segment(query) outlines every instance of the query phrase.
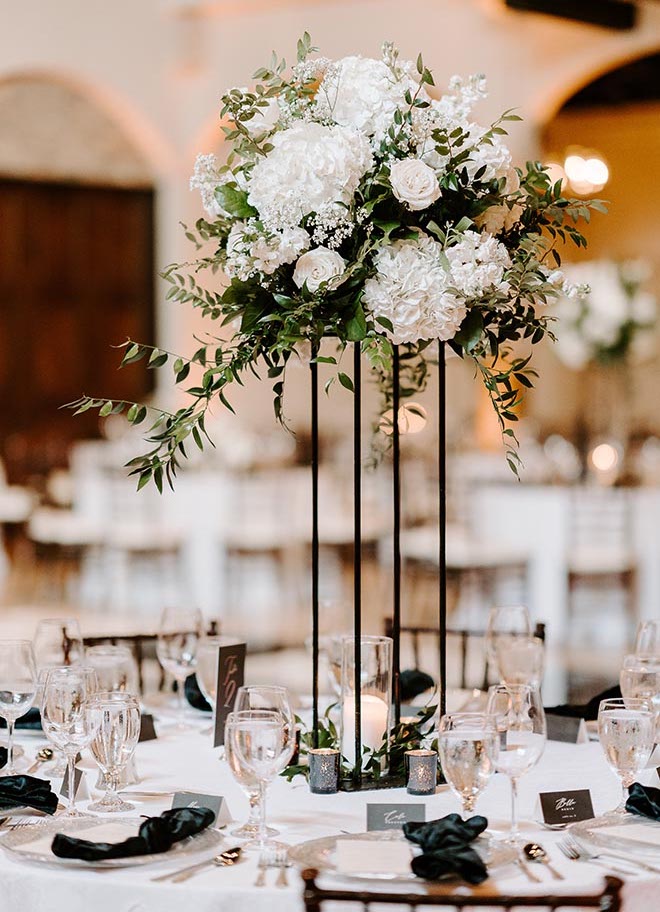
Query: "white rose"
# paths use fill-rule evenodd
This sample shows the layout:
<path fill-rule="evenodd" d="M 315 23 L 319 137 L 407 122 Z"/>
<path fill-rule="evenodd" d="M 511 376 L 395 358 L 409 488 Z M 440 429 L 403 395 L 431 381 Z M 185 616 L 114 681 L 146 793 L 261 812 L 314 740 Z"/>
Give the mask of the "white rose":
<path fill-rule="evenodd" d="M 406 204 L 410 210 L 416 211 L 428 208 L 440 195 L 440 189 L 437 177 L 433 169 L 418 158 L 407 158 L 393 163 L 390 170 L 390 181 L 394 195 L 400 201 Z"/>
<path fill-rule="evenodd" d="M 345 269 L 345 260 L 335 251 L 325 247 L 318 247 L 303 254 L 297 261 L 294 272 L 293 279 L 297 287 L 301 288 L 306 284 L 308 290 L 314 292 L 324 283 L 343 274 Z"/>

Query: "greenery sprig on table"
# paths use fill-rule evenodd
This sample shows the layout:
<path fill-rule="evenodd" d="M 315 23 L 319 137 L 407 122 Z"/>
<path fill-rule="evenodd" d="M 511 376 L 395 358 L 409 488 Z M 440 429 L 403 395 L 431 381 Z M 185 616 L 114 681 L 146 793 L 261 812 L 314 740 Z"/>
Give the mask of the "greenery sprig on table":
<path fill-rule="evenodd" d="M 308 33 L 297 42 L 297 61 L 291 69 L 275 53 L 269 65 L 256 71 L 252 90 L 233 88 L 222 98 L 222 128 L 229 155 L 224 166 L 212 155 L 199 155 L 191 185 L 200 190 L 206 213 L 187 234 L 200 255 L 195 261 L 167 266 L 168 300 L 197 309 L 220 328 L 201 337 L 192 356 L 185 357 L 131 340 L 126 341 L 122 365 L 146 360 L 150 369 L 171 366 L 176 384 L 183 384 L 189 402 L 174 412 L 152 409 L 148 451 L 128 463 L 139 485 L 172 483 L 190 438 L 201 450 L 209 441 L 205 421 L 210 404 L 217 400 L 230 410 L 230 388 L 264 372 L 272 383 L 276 418 L 283 423 L 286 365 L 309 348 L 313 359 L 334 369 L 325 389 L 337 382 L 351 392 L 352 379 L 341 367 L 341 355 L 350 343 L 359 344 L 381 386 L 384 412 L 391 405 L 393 344 L 400 346 L 402 402 L 423 390 L 440 341 L 461 358 L 472 360 L 499 418 L 509 466 L 518 472 L 517 442 L 513 428 L 521 388 L 530 388 L 536 375 L 516 349 L 521 341 L 534 345 L 552 333 L 545 305 L 564 289 L 559 244 L 587 245 L 577 223 L 589 220 L 591 210 L 605 210 L 600 200 L 568 199 L 538 161 L 517 169 L 504 142 L 505 125 L 521 119 L 509 110 L 487 128 L 472 120 L 472 109 L 486 93 L 484 76 L 453 77 L 444 96 L 433 97 L 434 77 L 419 55 L 416 62 L 401 60 L 395 46 L 385 43 L 381 60 L 353 56 L 334 61 L 315 56 Z M 146 421 L 150 409 L 139 403 L 84 396 L 71 405 L 79 412 L 95 408 L 102 415 L 124 413 L 133 426 Z"/>

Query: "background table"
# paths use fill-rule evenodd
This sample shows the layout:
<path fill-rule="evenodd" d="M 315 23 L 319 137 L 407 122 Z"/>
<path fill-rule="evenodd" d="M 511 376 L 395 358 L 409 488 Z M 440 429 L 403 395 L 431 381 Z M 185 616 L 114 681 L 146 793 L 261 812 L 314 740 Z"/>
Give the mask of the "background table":
<path fill-rule="evenodd" d="M 210 868 L 184 884 L 152 883 L 150 878 L 190 862 L 166 858 L 156 865 L 101 872 L 59 869 L 12 861 L 5 853 L 0 853 L 0 912 L 131 912 L 178 912 L 187 907 L 199 912 L 302 912 L 302 885 L 295 867 L 289 870 L 289 889 L 275 888 L 276 871 L 269 871 L 265 889 L 253 888 L 258 862 L 254 853 L 245 853 L 242 861 L 233 868 Z M 549 742 L 540 764 L 520 782 L 519 812 L 526 841 L 538 841 L 548 849 L 552 862 L 567 876 L 564 882 L 554 881 L 542 867 L 535 868 L 543 879 L 543 886 L 534 886 L 513 866 L 498 872 L 483 886 L 509 892 L 596 890 L 602 883 L 605 868 L 565 860 L 555 846 L 562 833 L 546 830 L 533 820 L 538 791 L 591 787 L 596 814 L 615 806 L 619 797 L 618 781 L 606 766 L 599 744 L 571 745 Z M 310 794 L 302 778 L 290 784 L 280 778 L 269 791 L 269 821 L 281 831 L 281 839 L 292 844 L 346 830 L 357 833 L 365 831 L 366 802 L 426 801 L 428 820 L 459 810 L 459 803 L 446 786 L 428 799 L 413 797 L 400 790 L 317 796 Z M 241 822 L 247 817 L 247 800 L 210 743 L 210 736 L 199 733 L 209 723 L 198 721 L 186 734 L 163 734 L 158 740 L 138 745 L 137 764 L 141 782 L 135 789 L 162 790 L 172 788 L 225 795 L 234 818 Z M 507 826 L 509 807 L 509 781 L 503 776 L 494 776 L 478 804 L 477 811 L 487 816 L 493 829 Z M 656 907 L 660 876 L 638 875 L 627 880 L 625 912 L 645 912 Z M 155 814 L 165 809 L 172 801 L 164 799 L 138 803 L 135 814 Z M 19 735 L 29 757 L 41 743 L 34 735 Z M 96 770 L 90 757 L 82 759 L 90 786 L 96 781 Z M 229 835 L 224 848 L 237 844 Z"/>

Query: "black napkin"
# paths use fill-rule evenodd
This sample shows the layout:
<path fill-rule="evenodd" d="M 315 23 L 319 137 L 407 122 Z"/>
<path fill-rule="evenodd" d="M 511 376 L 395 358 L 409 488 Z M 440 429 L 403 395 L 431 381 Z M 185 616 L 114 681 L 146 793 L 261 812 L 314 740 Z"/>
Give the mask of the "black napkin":
<path fill-rule="evenodd" d="M 208 702 L 199 687 L 197 680 L 196 675 L 192 674 L 185 679 L 184 692 L 187 702 L 194 708 L 201 711 L 212 711 L 212 707 Z"/>
<path fill-rule="evenodd" d="M 40 712 L 37 708 L 33 707 L 28 712 L 18 719 L 17 719 L 15 727 L 18 729 L 37 730 L 42 730 L 41 716 Z M 6 728 L 6 721 L 3 717 L 0 721 L 0 728 Z"/>
<path fill-rule="evenodd" d="M 0 768 L 2 768 L 6 765 L 8 758 L 8 750 L 4 747 L 0 747 Z"/>
<path fill-rule="evenodd" d="M 26 775 L 16 775 L 0 777 L 0 810 L 16 807 L 29 807 L 53 815 L 58 804 L 58 796 L 52 791 L 50 781 Z"/>
<path fill-rule="evenodd" d="M 434 681 L 432 677 L 426 673 L 418 669 L 411 669 L 400 672 L 400 691 L 401 699 L 404 703 L 412 700 L 434 686 Z"/>
<path fill-rule="evenodd" d="M 597 720 L 600 703 L 602 700 L 619 698 L 622 696 L 619 685 L 616 685 L 600 693 L 594 697 L 586 704 L 564 704 L 553 707 L 547 707 L 545 710 L 546 714 L 551 714 L 566 717 L 583 718 L 587 721 L 593 721 Z"/>
<path fill-rule="evenodd" d="M 630 786 L 629 793 L 625 808 L 630 813 L 656 821 L 660 821 L 660 789 L 635 782 Z"/>
<path fill-rule="evenodd" d="M 174 843 L 199 833 L 212 824 L 215 818 L 214 812 L 207 808 L 181 808 L 166 811 L 159 816 L 146 819 L 139 828 L 139 835 L 131 837 L 120 843 L 97 843 L 56 833 L 52 843 L 52 851 L 57 857 L 82 859 L 91 862 L 101 860 L 163 853 L 168 851 Z"/>
<path fill-rule="evenodd" d="M 404 824 L 403 831 L 406 838 L 423 848 L 423 854 L 414 858 L 411 864 L 412 870 L 417 876 L 430 880 L 435 880 L 447 874 L 455 873 L 470 884 L 479 884 L 488 877 L 487 868 L 479 855 L 469 844 L 487 828 L 488 822 L 485 817 L 476 815 L 464 821 L 456 812 L 437 820 L 424 823 L 418 822 L 409 822 Z"/>

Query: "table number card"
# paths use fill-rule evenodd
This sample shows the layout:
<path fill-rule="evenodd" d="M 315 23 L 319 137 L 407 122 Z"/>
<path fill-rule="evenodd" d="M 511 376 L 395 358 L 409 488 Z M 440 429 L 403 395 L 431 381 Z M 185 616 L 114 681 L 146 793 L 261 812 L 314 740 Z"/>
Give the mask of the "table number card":
<path fill-rule="evenodd" d="M 227 717 L 233 709 L 237 691 L 244 682 L 244 670 L 246 651 L 246 643 L 237 643 L 232 645 L 220 646 L 218 652 L 218 665 L 217 694 L 214 724 L 214 747 L 224 744 L 224 730 Z"/>
<path fill-rule="evenodd" d="M 157 739 L 157 734 L 155 730 L 153 714 L 143 713 L 141 716 L 141 727 L 139 737 L 139 743 Z"/>
<path fill-rule="evenodd" d="M 548 740 L 578 744 L 587 743 L 589 739 L 587 730 L 585 720 L 580 718 L 559 716 L 551 713 L 546 713 L 547 735 Z"/>
<path fill-rule="evenodd" d="M 404 823 L 413 821 L 418 822 L 426 822 L 426 806 L 421 803 L 403 803 L 399 804 L 389 803 L 368 803 L 367 808 L 367 831 L 395 829 L 400 829 Z"/>
<path fill-rule="evenodd" d="M 215 815 L 214 826 L 221 825 L 225 825 L 233 820 L 229 810 L 226 801 L 223 796 L 213 795 L 183 791 L 185 792 L 175 792 L 172 803 L 172 809 L 181 808 L 194 808 L 205 807 L 213 811 Z"/>
<path fill-rule="evenodd" d="M 593 818 L 594 812 L 590 792 L 587 788 L 578 790 L 540 793 L 539 797 L 544 821 L 548 825 L 553 826 L 562 825 Z"/>

